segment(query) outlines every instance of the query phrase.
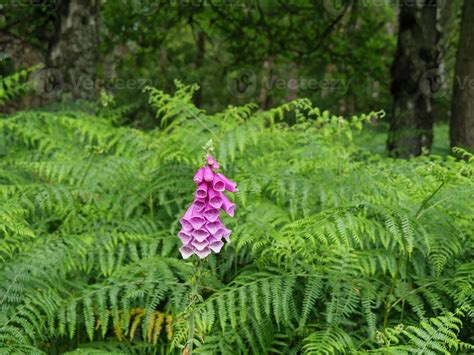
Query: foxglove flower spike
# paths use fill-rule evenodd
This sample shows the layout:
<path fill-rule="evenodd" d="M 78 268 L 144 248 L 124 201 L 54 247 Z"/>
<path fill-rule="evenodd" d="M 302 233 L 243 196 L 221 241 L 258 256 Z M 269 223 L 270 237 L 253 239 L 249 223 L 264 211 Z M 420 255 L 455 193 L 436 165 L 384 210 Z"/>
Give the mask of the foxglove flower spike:
<path fill-rule="evenodd" d="M 183 229 L 177 234 L 182 243 L 182 246 L 179 250 L 184 260 L 194 254 L 203 259 L 210 255 L 212 252 L 219 253 L 224 245 L 223 238 L 229 243 L 231 230 L 226 228 L 220 219 L 220 208 L 233 218 L 235 206 L 227 197 L 224 193 L 225 190 L 232 192 L 237 191 L 236 184 L 220 173 L 216 174 L 214 170 L 219 169 L 219 165 L 213 156 L 208 155 L 205 166 L 198 170 L 193 179 L 198 186 L 195 194 L 195 198 L 193 202 L 180 220 Z"/>

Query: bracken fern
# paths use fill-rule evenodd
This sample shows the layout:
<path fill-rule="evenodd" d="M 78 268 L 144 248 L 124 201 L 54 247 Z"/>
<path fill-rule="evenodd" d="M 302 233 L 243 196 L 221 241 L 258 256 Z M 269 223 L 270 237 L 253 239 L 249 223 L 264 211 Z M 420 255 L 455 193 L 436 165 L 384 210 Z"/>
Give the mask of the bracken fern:
<path fill-rule="evenodd" d="M 440 353 L 472 352 L 473 283 L 474 279 L 473 246 L 474 205 L 473 158 L 466 152 L 464 161 L 434 156 L 398 161 L 367 152 L 352 140 L 365 125 L 383 113 L 375 113 L 344 119 L 312 107 L 308 100 L 297 100 L 267 112 L 258 111 L 255 106 L 233 107 L 211 116 L 193 106 L 191 97 L 196 88 L 177 83 L 178 91 L 173 95 L 148 87 L 159 128 L 146 132 L 118 125 L 118 116 L 92 115 L 82 112 L 23 112 L 0 120 L 0 349 L 6 353 L 160 353 L 180 351 L 186 340 L 186 314 L 193 265 L 178 258 L 177 220 L 190 201 L 193 191 L 192 173 L 200 163 L 201 148 L 211 137 L 217 145 L 217 157 L 228 175 L 239 182 L 236 218 L 225 222 L 234 230 L 233 240 L 220 255 L 211 255 L 203 265 L 202 298 L 196 309 L 196 351 L 204 353 Z"/>

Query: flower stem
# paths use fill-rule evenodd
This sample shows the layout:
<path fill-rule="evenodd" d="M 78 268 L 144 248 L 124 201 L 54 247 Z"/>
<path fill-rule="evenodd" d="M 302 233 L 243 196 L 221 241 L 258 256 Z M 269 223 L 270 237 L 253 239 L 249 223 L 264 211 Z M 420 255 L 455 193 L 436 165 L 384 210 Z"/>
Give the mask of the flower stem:
<path fill-rule="evenodd" d="M 199 299 L 199 295 L 201 284 L 201 260 L 195 261 L 195 273 L 191 279 L 192 286 L 192 290 L 190 296 L 190 303 L 188 308 L 192 309 L 188 318 L 188 332 L 187 351 L 187 355 L 192 355 L 193 349 L 194 338 L 195 330 L 195 317 L 196 309 L 195 305 Z"/>
<path fill-rule="evenodd" d="M 188 355 L 192 355 L 193 349 L 194 329 L 194 324 L 195 310 L 193 309 L 189 318 L 188 319 L 188 328 L 189 326 L 188 335 L 188 344 L 187 353 Z"/>

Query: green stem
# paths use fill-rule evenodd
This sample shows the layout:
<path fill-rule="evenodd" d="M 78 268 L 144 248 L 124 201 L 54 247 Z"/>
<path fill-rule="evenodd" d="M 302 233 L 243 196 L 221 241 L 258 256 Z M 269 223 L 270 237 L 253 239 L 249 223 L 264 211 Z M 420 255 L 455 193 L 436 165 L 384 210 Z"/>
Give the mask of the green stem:
<path fill-rule="evenodd" d="M 198 260 L 195 264 L 195 268 L 196 272 L 191 280 L 193 286 L 190 297 L 190 303 L 188 307 L 192 309 L 188 318 L 188 338 L 187 345 L 188 355 L 192 355 L 193 349 L 194 338 L 195 330 L 195 319 L 196 309 L 195 305 L 199 298 L 201 275 L 201 260 Z"/>
<path fill-rule="evenodd" d="M 83 175 L 79 183 L 79 187 L 82 187 L 83 183 L 84 183 L 87 176 L 93 164 L 96 157 L 96 154 L 94 153 L 92 153 L 91 158 L 90 156 L 89 162 Z"/>
<path fill-rule="evenodd" d="M 188 320 L 188 328 L 189 326 L 188 335 L 188 355 L 192 355 L 193 350 L 194 330 L 194 324 L 195 310 L 193 309 L 190 316 Z"/>
<path fill-rule="evenodd" d="M 441 189 L 445 184 L 447 180 L 443 180 L 437 188 L 423 201 L 422 202 L 415 216 L 416 220 L 417 219 L 421 216 L 421 212 L 425 209 L 429 202 Z"/>

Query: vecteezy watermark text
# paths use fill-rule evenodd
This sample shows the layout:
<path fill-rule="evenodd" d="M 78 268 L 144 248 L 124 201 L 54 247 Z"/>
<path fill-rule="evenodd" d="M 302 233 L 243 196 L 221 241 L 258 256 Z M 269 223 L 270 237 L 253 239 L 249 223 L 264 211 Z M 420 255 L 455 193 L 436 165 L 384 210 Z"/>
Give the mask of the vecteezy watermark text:
<path fill-rule="evenodd" d="M 123 4 L 129 4 L 135 14 L 144 15 L 151 15 L 161 9 L 168 9 L 172 7 L 188 8 L 192 8 L 196 9 L 204 7 L 227 8 L 233 7 L 247 10 L 252 8 L 255 0 L 121 0 Z"/>
<path fill-rule="evenodd" d="M 352 81 L 351 79 L 323 79 L 303 77 L 293 78 L 283 78 L 274 76 L 266 77 L 260 79 L 255 71 L 250 68 L 244 68 L 233 71 L 226 76 L 226 90 L 233 96 L 240 99 L 250 98 L 254 96 L 261 90 L 269 91 L 273 89 L 280 90 L 297 91 L 323 91 L 328 93 L 337 92 L 344 94 L 348 91 Z"/>
<path fill-rule="evenodd" d="M 42 7 L 50 9 L 57 9 L 59 5 L 60 1 L 61 0 L 2 0 L 0 4 L 0 9 L 3 8 L 10 8 L 31 7 L 29 6 L 36 7 Z"/>
<path fill-rule="evenodd" d="M 359 9 L 366 9 L 368 10 L 372 8 L 379 7 L 423 7 L 421 6 L 430 7 L 436 7 L 440 9 L 444 8 L 448 0 L 377 0 L 357 0 L 357 5 Z M 339 16 L 346 12 L 349 8 L 354 2 L 354 0 L 323 0 L 323 7 L 330 15 L 335 16 Z"/>

